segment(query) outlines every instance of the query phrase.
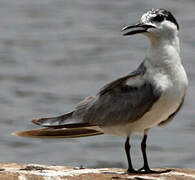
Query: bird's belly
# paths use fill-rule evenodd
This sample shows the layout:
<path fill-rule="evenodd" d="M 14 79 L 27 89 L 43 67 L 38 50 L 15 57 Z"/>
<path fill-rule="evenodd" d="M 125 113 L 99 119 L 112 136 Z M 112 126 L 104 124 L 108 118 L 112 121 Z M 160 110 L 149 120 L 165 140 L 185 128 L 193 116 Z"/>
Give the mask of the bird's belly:
<path fill-rule="evenodd" d="M 175 112 L 181 103 L 183 98 L 185 94 L 185 88 L 178 89 L 178 87 L 174 87 L 174 88 L 167 89 L 161 96 L 154 104 L 148 112 L 144 114 L 141 118 L 133 122 L 131 122 L 127 124 L 112 126 L 103 128 L 104 133 L 121 136 L 127 136 L 133 133 L 143 133 L 145 129 L 146 130 L 158 125 L 161 122 L 167 119 L 171 114 Z"/>

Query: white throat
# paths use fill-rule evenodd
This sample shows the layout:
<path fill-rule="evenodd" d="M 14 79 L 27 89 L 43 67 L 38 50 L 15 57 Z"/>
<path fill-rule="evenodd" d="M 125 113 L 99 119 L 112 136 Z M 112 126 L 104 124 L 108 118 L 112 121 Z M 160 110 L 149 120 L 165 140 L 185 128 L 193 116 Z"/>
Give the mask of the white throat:
<path fill-rule="evenodd" d="M 186 73 L 181 62 L 179 44 L 179 38 L 177 34 L 176 33 L 174 37 L 173 35 L 170 39 L 165 38 L 153 39 L 150 38 L 150 48 L 148 49 L 145 61 L 145 66 L 147 67 L 148 71 L 148 78 L 155 82 L 155 84 L 159 86 L 163 89 L 166 89 L 173 86 L 177 89 L 181 89 L 182 94 L 182 96 L 188 84 Z"/>
<path fill-rule="evenodd" d="M 180 48 L 179 41 L 178 32 L 177 32 L 173 34 L 169 34 L 166 36 L 158 37 L 154 37 L 148 36 L 148 37 L 150 41 L 150 46 L 147 52 L 146 58 L 152 66 L 157 66 L 161 67 L 168 66 L 176 64 L 181 63 L 180 54 Z"/>

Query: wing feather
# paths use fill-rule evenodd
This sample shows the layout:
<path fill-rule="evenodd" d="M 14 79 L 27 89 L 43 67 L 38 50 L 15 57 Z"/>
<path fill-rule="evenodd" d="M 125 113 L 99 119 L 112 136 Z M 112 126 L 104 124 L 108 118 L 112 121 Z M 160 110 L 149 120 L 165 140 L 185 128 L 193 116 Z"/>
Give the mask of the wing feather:
<path fill-rule="evenodd" d="M 120 78 L 104 86 L 96 96 L 90 96 L 86 98 L 82 101 L 76 106 L 74 111 L 61 116 L 56 117 L 46 118 L 33 119 L 32 122 L 40 126 L 52 128 L 53 129 L 33 130 L 32 131 L 33 132 L 47 134 L 51 133 L 51 136 L 55 136 L 55 133 L 64 133 L 63 128 L 66 128 L 66 133 L 71 133 L 67 130 L 69 129 L 70 131 L 74 130 L 72 133 L 78 135 L 77 133 L 80 132 L 86 135 L 95 133 L 99 134 L 101 132 L 94 132 L 93 126 L 109 126 L 125 124 L 131 122 L 133 122 L 142 117 L 153 105 L 160 96 L 162 92 L 154 86 L 151 82 L 146 81 L 144 77 L 146 70 L 143 62 L 138 68 L 138 69 L 126 76 Z M 85 132 L 88 127 L 88 131 L 86 134 Z M 19 135 L 23 135 L 20 132 Z M 26 134 L 31 133 L 30 131 Z M 61 128 L 63 131 L 60 131 Z"/>
<path fill-rule="evenodd" d="M 79 107 L 74 111 L 73 116 L 76 119 L 83 119 L 81 121 L 100 126 L 120 125 L 124 123 L 125 124 L 129 122 L 133 122 L 142 117 L 145 113 L 149 111 L 149 110 L 161 95 L 161 90 L 156 88 L 152 83 L 144 79 L 144 75 L 147 69 L 144 67 L 144 63 L 142 63 L 137 70 L 133 72 L 128 75 L 118 79 L 110 83 L 101 89 L 99 93 L 89 101 L 85 101 L 79 104 Z"/>

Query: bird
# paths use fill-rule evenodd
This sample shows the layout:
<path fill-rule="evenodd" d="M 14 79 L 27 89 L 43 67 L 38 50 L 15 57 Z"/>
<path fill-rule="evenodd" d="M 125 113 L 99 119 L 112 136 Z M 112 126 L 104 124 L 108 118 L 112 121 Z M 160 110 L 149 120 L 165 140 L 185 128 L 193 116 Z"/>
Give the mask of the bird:
<path fill-rule="evenodd" d="M 76 105 L 72 111 L 56 117 L 38 118 L 31 120 L 35 124 L 42 127 L 37 129 L 15 132 L 14 135 L 28 137 L 73 138 L 98 135 L 106 134 L 125 137 L 126 139 L 124 146 L 128 163 L 127 173 L 135 173 L 139 172 L 150 173 L 155 172 L 149 166 L 146 151 L 146 143 L 149 132 L 154 127 L 159 126 L 161 127 L 169 123 L 176 115 L 182 107 L 188 86 L 188 79 L 180 57 L 179 30 L 179 24 L 171 12 L 164 9 L 151 9 L 142 15 L 139 21 L 132 25 L 125 26 L 121 31 L 124 36 L 129 36 L 137 34 L 143 34 L 149 41 L 149 46 L 144 59 L 135 70 L 107 84 L 100 89 L 96 95 L 87 97 Z M 143 138 L 141 142 L 141 147 L 143 159 L 143 167 L 137 170 L 135 170 L 132 164 L 130 150 L 131 147 L 130 142 L 131 135 L 135 133 L 143 134 Z"/>

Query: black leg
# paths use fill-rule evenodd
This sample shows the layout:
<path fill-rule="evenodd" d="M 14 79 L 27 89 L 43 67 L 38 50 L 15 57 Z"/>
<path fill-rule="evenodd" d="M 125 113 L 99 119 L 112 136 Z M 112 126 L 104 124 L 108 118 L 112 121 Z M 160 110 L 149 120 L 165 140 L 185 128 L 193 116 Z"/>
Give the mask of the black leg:
<path fill-rule="evenodd" d="M 149 168 L 146 152 L 146 146 L 147 136 L 145 133 L 141 143 L 142 155 L 143 155 L 144 165 L 141 169 L 138 170 L 138 173 L 145 174 L 145 173 L 147 174 L 151 174 L 151 173 L 155 174 L 166 173 L 172 171 L 168 169 L 167 170 L 157 171 L 152 170 Z M 143 172 L 141 171 L 144 170 Z"/>
<path fill-rule="evenodd" d="M 147 136 L 145 133 L 141 143 L 142 155 L 143 155 L 144 165 L 141 169 L 138 170 L 140 173 L 143 169 L 144 171 L 144 173 L 155 173 L 157 172 L 152 170 L 149 168 L 146 152 L 146 146 Z"/>
<path fill-rule="evenodd" d="M 146 153 L 146 147 L 147 135 L 144 135 L 144 136 L 141 143 L 142 155 L 143 155 L 144 165 L 142 169 L 143 169 L 147 172 L 151 171 L 149 167 Z"/>
<path fill-rule="evenodd" d="M 131 160 L 130 151 L 131 145 L 130 147 L 129 141 L 129 137 L 127 137 L 125 144 L 125 150 L 128 162 L 128 168 L 127 172 L 130 173 L 135 173 L 136 172 L 133 168 Z"/>

